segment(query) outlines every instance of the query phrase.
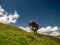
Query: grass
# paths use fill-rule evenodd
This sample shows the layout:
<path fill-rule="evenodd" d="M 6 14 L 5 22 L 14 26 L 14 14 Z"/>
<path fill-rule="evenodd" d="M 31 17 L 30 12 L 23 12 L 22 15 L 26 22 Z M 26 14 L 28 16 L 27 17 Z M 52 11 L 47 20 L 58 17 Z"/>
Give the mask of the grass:
<path fill-rule="evenodd" d="M 60 45 L 60 39 L 59 39 L 56 37 L 51 36 L 47 35 L 44 35 L 40 34 L 36 35 L 32 33 L 29 33 L 15 26 L 10 25 L 6 24 L 4 24 L 0 23 L 0 45 Z"/>

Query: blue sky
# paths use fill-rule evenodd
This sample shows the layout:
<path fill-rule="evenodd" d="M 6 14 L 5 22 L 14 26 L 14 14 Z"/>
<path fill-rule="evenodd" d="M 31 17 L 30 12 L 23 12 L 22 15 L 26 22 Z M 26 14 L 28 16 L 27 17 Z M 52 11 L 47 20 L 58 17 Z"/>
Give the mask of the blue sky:
<path fill-rule="evenodd" d="M 31 20 L 35 21 L 39 23 L 40 27 L 53 26 L 60 26 L 60 0 L 0 0 L 0 4 L 7 12 L 11 13 L 15 11 L 15 9 L 20 16 L 17 21 L 15 25 L 19 26 L 23 26 L 26 27 L 27 26 L 29 21 Z"/>

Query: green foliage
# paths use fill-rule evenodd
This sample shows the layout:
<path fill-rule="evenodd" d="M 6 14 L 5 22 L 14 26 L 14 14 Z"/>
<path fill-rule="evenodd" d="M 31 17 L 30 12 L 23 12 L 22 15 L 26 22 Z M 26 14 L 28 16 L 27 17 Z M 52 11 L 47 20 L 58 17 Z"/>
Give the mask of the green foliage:
<path fill-rule="evenodd" d="M 59 39 L 56 37 L 45 35 L 40 34 L 36 35 L 32 33 L 27 33 L 29 32 L 24 31 L 21 29 L 15 26 L 13 26 L 5 24 L 0 23 L 0 45 L 60 45 L 60 39 Z"/>

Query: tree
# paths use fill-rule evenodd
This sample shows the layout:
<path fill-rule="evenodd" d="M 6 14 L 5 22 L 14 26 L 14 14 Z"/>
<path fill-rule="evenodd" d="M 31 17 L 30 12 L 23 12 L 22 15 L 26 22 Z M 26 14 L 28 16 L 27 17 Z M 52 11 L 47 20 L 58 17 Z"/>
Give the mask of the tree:
<path fill-rule="evenodd" d="M 37 34 L 37 31 L 39 26 L 36 22 L 30 21 L 29 24 L 30 28 L 32 29 L 35 34 Z"/>

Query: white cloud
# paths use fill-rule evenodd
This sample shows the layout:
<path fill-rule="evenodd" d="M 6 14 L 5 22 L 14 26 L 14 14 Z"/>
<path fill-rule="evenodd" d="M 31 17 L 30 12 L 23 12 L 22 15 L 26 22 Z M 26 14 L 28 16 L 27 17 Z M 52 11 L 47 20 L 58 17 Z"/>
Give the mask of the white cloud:
<path fill-rule="evenodd" d="M 56 36 L 60 36 L 60 33 L 57 31 L 55 31 L 50 34 L 51 35 Z"/>
<path fill-rule="evenodd" d="M 43 27 L 38 30 L 38 33 L 47 34 L 55 36 L 60 36 L 60 27 L 56 26 L 52 27 L 50 26 L 45 27 L 47 28 Z"/>
<path fill-rule="evenodd" d="M 52 31 L 56 31 L 59 30 L 59 27 L 56 26 L 52 28 Z"/>
<path fill-rule="evenodd" d="M 41 34 L 45 34 L 49 35 L 56 36 L 60 37 L 60 27 L 56 26 L 52 27 L 50 26 L 46 26 L 48 27 L 42 27 L 39 29 L 38 29 L 37 33 Z M 33 32 L 29 27 L 23 28 L 25 27 L 18 27 L 28 32 Z"/>
<path fill-rule="evenodd" d="M 19 16 L 15 10 L 14 14 L 11 14 L 7 12 L 5 12 L 5 11 L 0 5 L 0 22 L 7 24 L 12 23 L 16 23 L 16 21 Z"/>
<path fill-rule="evenodd" d="M 47 28 L 43 27 L 38 30 L 38 33 L 47 33 L 51 31 L 52 27 L 50 26 L 45 27 Z"/>
<path fill-rule="evenodd" d="M 0 5 L 0 12 L 4 12 L 5 11 Z"/>
<path fill-rule="evenodd" d="M 31 27 L 25 27 L 27 28 L 21 27 L 20 26 L 18 27 L 28 32 L 34 32 L 29 28 Z"/>

